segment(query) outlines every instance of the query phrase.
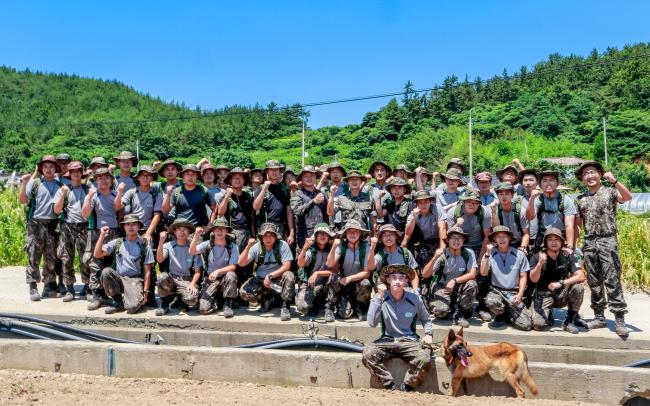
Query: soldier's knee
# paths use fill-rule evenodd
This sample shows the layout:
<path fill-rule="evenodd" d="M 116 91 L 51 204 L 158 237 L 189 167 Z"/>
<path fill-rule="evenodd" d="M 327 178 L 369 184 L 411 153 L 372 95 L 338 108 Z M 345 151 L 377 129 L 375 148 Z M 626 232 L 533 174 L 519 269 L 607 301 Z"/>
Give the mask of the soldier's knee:
<path fill-rule="evenodd" d="M 224 277 L 224 282 L 227 283 L 237 283 L 237 276 L 235 272 L 227 272 Z"/>
<path fill-rule="evenodd" d="M 282 274 L 282 280 L 284 283 L 291 284 L 295 283 L 295 277 L 294 273 L 290 271 L 287 271 Z"/>
<path fill-rule="evenodd" d="M 100 278 L 103 279 L 109 278 L 113 272 L 113 269 L 109 267 L 105 267 L 107 268 L 103 268 L 101 272 Z"/>
<path fill-rule="evenodd" d="M 444 318 L 448 316 L 450 312 L 450 310 L 449 306 L 441 304 L 434 304 L 433 307 L 433 311 L 434 317 L 439 318 Z"/>
<path fill-rule="evenodd" d="M 125 305 L 125 307 L 126 313 L 130 314 L 134 314 L 138 312 L 141 309 L 141 305 L 139 304 L 128 304 L 130 305 Z"/>
<path fill-rule="evenodd" d="M 367 289 L 371 289 L 372 287 L 372 285 L 369 279 L 364 279 L 358 282 L 360 287 L 360 288 Z"/>
<path fill-rule="evenodd" d="M 547 320 L 546 320 L 540 315 L 534 315 L 532 318 L 531 322 L 532 328 L 533 329 L 537 331 L 543 331 L 547 326 Z"/>
<path fill-rule="evenodd" d="M 581 296 L 585 295 L 584 294 L 585 289 L 583 284 L 582 283 L 578 283 L 571 286 L 569 291 L 570 295 Z"/>

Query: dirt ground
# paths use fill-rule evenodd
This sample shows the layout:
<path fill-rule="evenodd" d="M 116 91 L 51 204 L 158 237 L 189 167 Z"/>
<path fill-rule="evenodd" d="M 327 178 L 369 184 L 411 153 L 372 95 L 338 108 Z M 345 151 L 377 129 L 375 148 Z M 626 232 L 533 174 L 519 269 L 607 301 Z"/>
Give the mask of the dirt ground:
<path fill-rule="evenodd" d="M 554 400 L 522 400 L 499 397 L 472 397 L 450 398 L 446 396 L 416 393 L 391 392 L 369 389 L 338 389 L 314 387 L 283 387 L 262 385 L 190 380 L 117 378 L 74 374 L 11 370 L 0 370 L 0 405 L 21 405 L 43 403 L 50 405 L 67 404 L 111 404 L 144 406 L 149 405 L 171 404 L 178 405 L 182 404 L 273 405 L 365 405 L 373 404 L 408 405 L 429 405 L 438 403 L 454 406 L 502 405 L 506 402 L 511 405 L 557 406 L 588 405 L 583 402 L 566 402 Z"/>

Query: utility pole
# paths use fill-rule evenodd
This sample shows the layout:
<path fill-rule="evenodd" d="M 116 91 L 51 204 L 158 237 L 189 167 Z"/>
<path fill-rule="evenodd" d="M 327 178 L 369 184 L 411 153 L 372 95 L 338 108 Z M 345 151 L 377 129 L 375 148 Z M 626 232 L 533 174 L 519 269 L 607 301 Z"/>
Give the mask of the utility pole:
<path fill-rule="evenodd" d="M 607 121 L 605 117 L 604 116 L 602 120 L 603 122 L 604 144 L 605 164 L 606 168 L 608 165 L 608 155 L 607 136 L 607 131 L 606 133 L 607 127 Z"/>
<path fill-rule="evenodd" d="M 472 146 L 472 126 L 473 128 L 472 112 L 473 108 L 472 107 L 469 111 L 469 179 L 473 179 L 473 165 Z"/>
<path fill-rule="evenodd" d="M 302 131 L 301 158 L 301 167 L 304 168 L 305 164 L 305 120 L 303 117 L 302 124 Z"/>
<path fill-rule="evenodd" d="M 139 146 L 139 140 L 136 140 L 136 157 L 138 162 L 137 166 L 137 170 L 138 172 L 140 167 Z"/>

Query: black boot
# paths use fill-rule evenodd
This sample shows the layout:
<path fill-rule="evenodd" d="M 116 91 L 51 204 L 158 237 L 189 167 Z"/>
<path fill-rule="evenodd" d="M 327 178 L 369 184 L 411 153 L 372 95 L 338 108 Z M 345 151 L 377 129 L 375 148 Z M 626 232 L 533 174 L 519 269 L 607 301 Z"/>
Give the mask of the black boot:
<path fill-rule="evenodd" d="M 464 328 L 468 328 L 469 326 L 469 322 L 467 317 L 468 311 L 459 307 L 458 307 L 454 313 L 453 318 L 453 322 L 454 324 Z M 469 314 L 471 317 L 471 309 L 469 309 Z"/>
<path fill-rule="evenodd" d="M 29 285 L 30 300 L 33 301 L 40 301 L 41 297 L 38 291 L 36 282 L 31 282 Z"/>
<path fill-rule="evenodd" d="M 61 276 L 62 275 L 58 276 L 58 283 L 57 288 L 58 286 L 58 292 L 61 296 L 59 297 L 66 295 L 67 291 L 66 285 L 65 285 L 63 281 L 63 277 Z"/>
<path fill-rule="evenodd" d="M 594 319 L 589 322 L 588 321 L 588 325 L 589 329 L 593 329 L 602 328 L 606 327 L 606 321 L 604 315 L 604 311 L 597 311 L 596 313 L 595 311 Z"/>
<path fill-rule="evenodd" d="M 281 321 L 288 321 L 291 319 L 290 308 L 290 303 L 288 300 L 284 300 L 282 304 L 280 316 Z"/>
<path fill-rule="evenodd" d="M 500 315 L 495 316 L 494 320 L 490 323 L 489 327 L 492 328 L 499 328 L 504 327 L 507 323 L 507 318 L 505 313 Z"/>
<path fill-rule="evenodd" d="M 64 302 L 69 302 L 73 301 L 75 297 L 75 293 L 74 286 L 72 285 L 66 287 L 66 292 L 62 300 Z"/>
<path fill-rule="evenodd" d="M 125 310 L 123 301 L 122 296 L 121 294 L 116 294 L 118 295 L 113 296 L 113 304 L 112 306 L 105 309 L 105 313 L 107 314 L 111 314 L 123 311 Z"/>
<path fill-rule="evenodd" d="M 43 298 L 56 298 L 61 297 L 60 293 L 58 291 L 58 287 L 56 282 L 52 282 L 44 284 L 43 290 L 41 296 Z"/>
<path fill-rule="evenodd" d="M 565 331 L 569 332 L 573 334 L 577 334 L 579 331 L 578 327 L 574 324 L 574 321 L 577 314 L 578 313 L 572 310 L 568 310 L 566 318 L 564 321 L 562 326 L 564 331 Z"/>
<path fill-rule="evenodd" d="M 574 324 L 578 327 L 583 328 L 589 330 L 589 328 L 588 323 L 584 320 L 583 320 L 579 314 L 580 313 L 576 313 L 576 315 L 574 319 Z"/>
<path fill-rule="evenodd" d="M 615 313 L 615 330 L 616 334 L 622 338 L 627 338 L 629 335 L 629 330 L 626 326 L 624 317 L 624 313 Z"/>
<path fill-rule="evenodd" d="M 232 310 L 234 300 L 226 298 L 224 302 L 223 311 L 223 316 L 226 318 L 230 318 L 234 316 L 233 308 Z"/>
<path fill-rule="evenodd" d="M 79 294 L 79 298 L 82 300 L 86 300 L 88 297 L 88 296 L 90 293 L 89 285 L 88 284 L 84 284 Z"/>
<path fill-rule="evenodd" d="M 90 302 L 87 307 L 87 310 L 92 311 L 96 310 L 103 306 L 104 304 L 104 300 L 100 292 L 94 291 L 88 296 L 91 298 Z"/>
<path fill-rule="evenodd" d="M 160 298 L 160 305 L 157 310 L 156 308 L 155 315 L 158 316 L 162 316 L 168 313 L 169 312 L 170 304 L 173 298 L 173 295 L 168 295 L 168 296 Z"/>

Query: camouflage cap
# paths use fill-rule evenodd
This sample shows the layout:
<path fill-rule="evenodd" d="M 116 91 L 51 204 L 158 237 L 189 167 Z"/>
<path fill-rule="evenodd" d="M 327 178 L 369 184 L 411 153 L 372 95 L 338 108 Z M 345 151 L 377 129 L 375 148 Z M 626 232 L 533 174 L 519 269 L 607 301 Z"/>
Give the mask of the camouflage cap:
<path fill-rule="evenodd" d="M 329 237 L 333 238 L 337 235 L 336 234 L 330 227 L 327 223 L 319 223 L 314 227 L 314 231 L 313 235 L 316 236 L 317 233 L 322 232 L 328 235 Z"/>
<path fill-rule="evenodd" d="M 101 176 L 108 176 L 112 178 L 114 178 L 112 171 L 105 167 L 101 167 L 94 172 L 93 176 L 96 178 L 100 177 Z"/>
<path fill-rule="evenodd" d="M 503 169 L 499 170 L 496 171 L 497 178 L 502 181 L 502 177 L 503 173 L 509 170 L 513 171 L 516 178 L 518 175 L 518 171 L 516 167 L 512 165 L 506 165 Z"/>
<path fill-rule="evenodd" d="M 303 175 L 307 173 L 311 173 L 315 175 L 315 176 L 319 176 L 320 175 L 320 171 L 318 169 L 311 165 L 306 165 L 297 176 L 297 180 L 300 181 Z"/>
<path fill-rule="evenodd" d="M 277 160 L 268 160 L 264 169 L 265 171 L 269 169 L 282 169 L 284 166 Z"/>
<path fill-rule="evenodd" d="M 411 192 L 412 187 L 411 186 L 408 182 L 403 179 L 399 177 L 394 177 L 387 183 L 385 188 L 389 193 L 391 192 L 391 188 L 395 186 L 401 186 L 405 188 L 405 194 L 410 194 Z"/>
<path fill-rule="evenodd" d="M 477 201 L 481 204 L 480 194 L 477 190 L 473 189 L 468 189 L 463 196 L 462 196 L 458 199 L 464 202 L 465 201 L 472 200 Z"/>
<path fill-rule="evenodd" d="M 474 178 L 475 181 L 477 182 L 482 181 L 486 181 L 491 182 L 492 180 L 492 175 L 488 172 L 484 171 L 477 174 Z"/>
<path fill-rule="evenodd" d="M 544 238 L 544 245 L 546 242 L 547 237 L 551 236 L 555 236 L 560 238 L 563 244 L 567 243 L 566 242 L 561 230 L 555 227 L 549 227 L 544 233 L 543 240 Z"/>
<path fill-rule="evenodd" d="M 510 237 L 511 239 L 515 237 L 513 233 L 507 226 L 499 225 L 494 227 L 492 231 L 488 236 L 489 241 L 494 241 L 494 237 L 499 233 L 507 233 Z"/>
<path fill-rule="evenodd" d="M 150 174 L 155 180 L 155 178 L 158 173 L 158 172 L 154 170 L 151 166 L 147 165 L 142 165 L 136 174 L 136 178 L 140 176 L 143 173 Z"/>
<path fill-rule="evenodd" d="M 378 165 L 384 166 L 387 172 L 387 176 L 390 176 L 392 173 L 391 167 L 389 165 L 382 161 L 376 161 L 371 164 L 367 173 L 374 177 L 374 171 Z"/>
<path fill-rule="evenodd" d="M 59 161 L 71 161 L 71 156 L 67 153 L 61 153 L 56 155 L 56 160 Z"/>
<path fill-rule="evenodd" d="M 290 166 L 285 166 L 284 169 L 283 176 L 289 173 L 294 174 L 292 175 L 297 176 L 296 172 L 292 169 L 294 168 Z"/>
<path fill-rule="evenodd" d="M 82 162 L 80 161 L 71 161 L 67 166 L 67 171 L 68 173 L 71 171 L 75 170 L 79 170 L 83 173 L 85 169 Z"/>
<path fill-rule="evenodd" d="M 406 172 L 408 176 L 413 176 L 414 172 L 409 169 L 407 165 L 403 164 L 399 164 L 395 169 L 394 172 L 401 171 L 399 170 Z"/>
<path fill-rule="evenodd" d="M 244 183 L 246 183 L 248 179 L 249 174 L 245 170 L 240 167 L 235 167 L 225 176 L 224 181 L 227 185 L 230 185 L 232 177 L 235 175 L 242 175 L 244 179 Z"/>
<path fill-rule="evenodd" d="M 131 213 L 133 214 L 128 214 L 124 216 L 124 217 L 120 223 L 121 225 L 133 223 L 139 223 L 142 228 L 143 224 L 138 215 Z"/>
<path fill-rule="evenodd" d="M 389 232 L 394 232 L 397 236 L 401 236 L 402 233 L 392 224 L 383 224 L 379 229 L 377 233 L 377 238 L 381 239 L 382 235 L 383 234 Z"/>
<path fill-rule="evenodd" d="M 41 158 L 37 165 L 39 169 L 40 171 L 40 169 L 44 163 L 49 162 L 55 164 L 55 165 L 58 164 L 58 163 L 55 156 L 51 155 L 46 155 Z"/>
<path fill-rule="evenodd" d="M 103 157 L 93 157 L 90 162 L 89 167 L 90 168 L 92 169 L 93 168 L 96 166 L 108 167 L 108 165 L 106 161 Z"/>
<path fill-rule="evenodd" d="M 544 169 L 537 172 L 537 178 L 540 182 L 542 178 L 546 176 L 549 176 L 554 177 L 559 183 L 559 172 L 554 170 L 546 169 Z"/>
<path fill-rule="evenodd" d="M 196 228 L 194 224 L 193 224 L 188 220 L 182 217 L 177 217 L 174 221 L 168 228 L 168 232 L 172 234 L 173 234 L 176 229 L 180 227 L 184 227 L 188 229 L 190 233 L 194 232 Z"/>
<path fill-rule="evenodd" d="M 457 165 L 461 167 L 461 176 L 466 174 L 467 173 L 467 169 L 466 165 L 461 158 L 451 158 L 448 163 L 446 167 L 447 171 L 448 170 L 450 169 L 452 165 Z"/>
<path fill-rule="evenodd" d="M 604 168 L 601 163 L 591 160 L 592 161 L 587 161 L 583 163 L 576 169 L 574 173 L 576 178 L 579 180 L 583 179 L 582 178 L 582 173 L 584 169 L 590 166 L 594 167 L 601 175 L 602 176 L 605 172 Z"/>
<path fill-rule="evenodd" d="M 409 280 L 413 280 L 416 275 L 415 271 L 406 265 L 387 265 L 382 268 L 380 272 L 380 279 L 381 283 L 385 283 L 389 275 L 394 274 L 402 274 L 406 276 Z"/>
<path fill-rule="evenodd" d="M 369 230 L 364 227 L 358 220 L 354 219 L 350 219 L 345 222 L 345 224 L 339 233 L 344 236 L 346 232 L 351 229 L 361 231 L 363 235 L 367 235 L 369 234 Z"/>
<path fill-rule="evenodd" d="M 138 161 L 138 159 L 134 156 L 132 152 L 128 151 L 123 151 L 112 159 L 116 162 L 117 162 L 121 160 L 128 160 L 132 161 L 133 165 L 137 165 Z"/>
<path fill-rule="evenodd" d="M 462 185 L 466 185 L 462 178 L 462 172 L 459 170 L 455 168 L 451 168 L 446 171 L 448 172 L 444 174 L 440 174 L 440 177 L 443 182 L 447 179 L 460 181 L 461 186 Z"/>
<path fill-rule="evenodd" d="M 357 177 L 358 178 L 365 180 L 365 176 L 361 174 L 358 170 L 351 170 L 344 178 L 345 181 L 347 181 L 351 178 Z"/>
<path fill-rule="evenodd" d="M 420 190 L 422 191 L 417 191 L 412 195 L 412 199 L 415 201 L 420 200 L 430 200 L 434 201 L 436 196 L 432 196 L 429 192 L 425 190 Z"/>
<path fill-rule="evenodd" d="M 533 175 L 536 179 L 537 177 L 537 169 L 529 168 L 531 169 L 525 169 L 520 172 L 519 171 L 518 178 L 519 183 L 523 182 L 523 178 L 527 175 Z"/>
<path fill-rule="evenodd" d="M 171 165 L 176 167 L 179 173 L 181 172 L 183 168 L 181 164 L 176 161 L 172 159 L 167 159 L 161 164 L 159 168 L 158 173 L 160 176 L 164 177 L 164 173 L 163 173 L 166 166 Z"/>
<path fill-rule="evenodd" d="M 503 191 L 509 191 L 514 192 L 514 186 L 509 182 L 502 182 L 498 184 L 495 189 L 496 192 Z"/>
<path fill-rule="evenodd" d="M 461 227 L 457 226 L 453 226 L 447 231 L 446 238 L 444 239 L 448 239 L 451 235 L 455 234 L 463 236 L 466 240 L 469 234 L 465 233 L 463 229 Z"/>
<path fill-rule="evenodd" d="M 334 161 L 327 166 L 329 171 L 330 170 L 335 168 L 339 168 L 343 172 L 343 176 L 347 176 L 347 172 L 340 162 Z"/>
<path fill-rule="evenodd" d="M 227 165 L 221 164 L 218 165 L 213 168 L 217 171 L 222 170 L 228 170 L 229 172 L 230 168 Z"/>
<path fill-rule="evenodd" d="M 282 238 L 276 225 L 272 223 L 263 223 L 260 227 L 260 229 L 257 235 L 260 237 L 264 236 L 267 233 L 273 233 L 276 237 L 276 238 L 280 239 Z"/>
<path fill-rule="evenodd" d="M 182 169 L 179 174 L 180 174 L 181 177 L 186 172 L 193 172 L 200 176 L 201 172 L 195 164 L 187 164 L 183 166 Z"/>

